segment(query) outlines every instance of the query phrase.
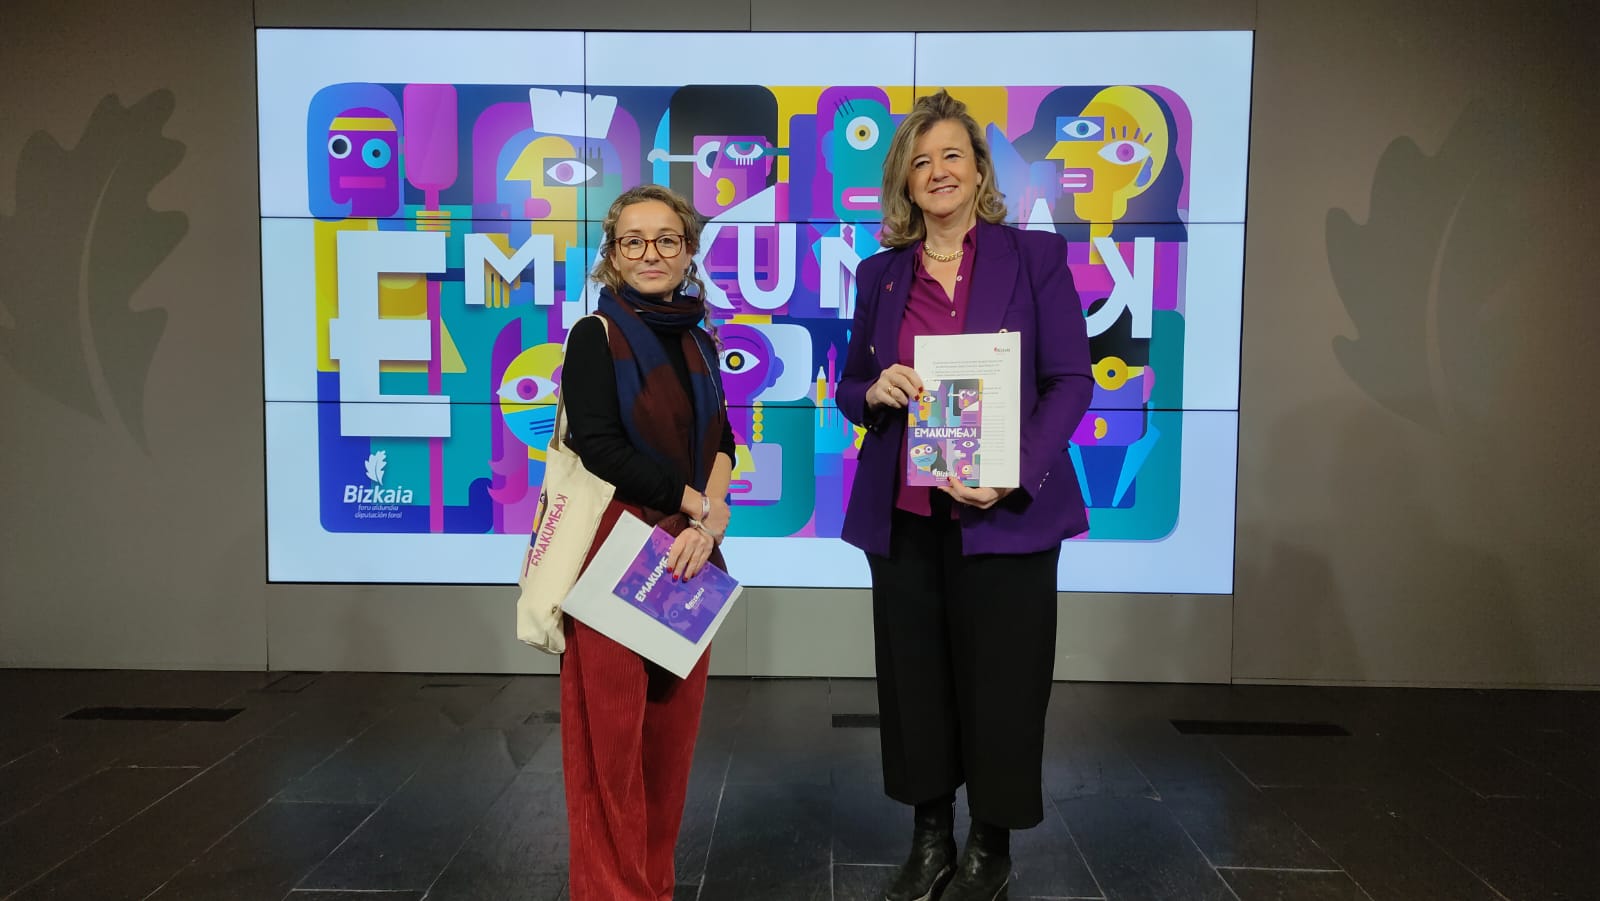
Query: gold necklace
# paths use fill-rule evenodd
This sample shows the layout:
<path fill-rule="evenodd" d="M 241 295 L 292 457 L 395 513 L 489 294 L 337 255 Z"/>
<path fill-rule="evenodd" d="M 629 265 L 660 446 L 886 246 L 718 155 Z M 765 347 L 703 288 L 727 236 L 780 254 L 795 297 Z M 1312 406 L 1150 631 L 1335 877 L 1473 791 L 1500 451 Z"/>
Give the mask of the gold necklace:
<path fill-rule="evenodd" d="M 964 247 L 949 253 L 942 253 L 934 251 L 924 243 L 923 253 L 931 259 L 938 262 L 945 263 L 961 259 L 964 254 Z"/>

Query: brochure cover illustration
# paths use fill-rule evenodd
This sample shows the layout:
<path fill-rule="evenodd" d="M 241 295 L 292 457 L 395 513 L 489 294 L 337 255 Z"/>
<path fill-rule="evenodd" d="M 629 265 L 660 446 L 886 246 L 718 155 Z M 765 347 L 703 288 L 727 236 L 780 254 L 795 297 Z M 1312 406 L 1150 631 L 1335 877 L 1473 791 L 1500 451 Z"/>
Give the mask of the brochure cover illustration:
<path fill-rule="evenodd" d="M 637 607 L 691 643 L 697 645 L 739 584 L 724 571 L 708 563 L 695 577 L 686 581 L 675 581 L 666 566 L 666 559 L 674 539 L 660 528 L 655 528 L 612 592 L 619 598 Z"/>
<path fill-rule="evenodd" d="M 951 473 L 969 487 L 978 487 L 981 458 L 981 379 L 925 381 L 923 393 L 908 406 L 906 469 L 907 484 L 913 486 L 945 486 Z"/>

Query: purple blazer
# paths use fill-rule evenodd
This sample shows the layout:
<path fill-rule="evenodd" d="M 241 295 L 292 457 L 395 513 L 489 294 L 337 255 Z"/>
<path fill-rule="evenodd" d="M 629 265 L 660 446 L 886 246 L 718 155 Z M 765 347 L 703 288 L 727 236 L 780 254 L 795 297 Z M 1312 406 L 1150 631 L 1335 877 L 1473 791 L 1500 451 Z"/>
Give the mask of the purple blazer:
<path fill-rule="evenodd" d="M 987 511 L 960 505 L 963 554 L 1022 554 L 1046 550 L 1088 529 L 1087 513 L 1068 449 L 1069 439 L 1089 407 L 1093 386 L 1085 319 L 1067 262 L 1067 243 L 1054 232 L 1025 231 L 980 221 L 965 333 L 1017 331 L 1022 339 L 1021 373 L 1020 487 Z M 916 262 L 910 247 L 876 254 L 862 261 L 856 270 L 857 300 L 847 359 L 836 393 L 837 407 L 853 422 L 866 428 L 842 530 L 842 539 L 872 555 L 888 556 L 896 481 L 905 477 L 899 465 L 906 426 L 905 410 L 891 409 L 869 412 L 864 396 L 883 370 L 897 361 L 898 337 Z"/>

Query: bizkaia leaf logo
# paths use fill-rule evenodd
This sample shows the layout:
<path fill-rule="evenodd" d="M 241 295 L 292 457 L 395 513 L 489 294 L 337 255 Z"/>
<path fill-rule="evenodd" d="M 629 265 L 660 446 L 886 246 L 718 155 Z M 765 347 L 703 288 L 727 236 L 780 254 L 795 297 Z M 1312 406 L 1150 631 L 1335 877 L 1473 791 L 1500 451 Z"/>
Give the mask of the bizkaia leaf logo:
<path fill-rule="evenodd" d="M 114 95 L 105 97 L 94 110 L 77 145 L 69 151 L 47 132 L 36 132 L 23 144 L 17 168 L 15 213 L 0 218 L 0 306 L 10 317 L 0 317 L 0 354 L 23 379 L 58 402 L 104 422 L 112 410 L 132 436 L 144 446 L 144 391 L 152 359 L 167 322 L 164 309 L 132 309 L 132 294 L 172 252 L 187 231 L 187 217 L 180 212 L 154 211 L 148 204 L 149 193 L 175 170 L 185 153 L 184 145 L 161 134 L 176 105 L 172 93 L 163 89 L 125 108 Z"/>
<path fill-rule="evenodd" d="M 380 450 L 370 454 L 365 463 L 365 471 L 368 479 L 377 485 L 381 487 L 386 463 L 386 451 Z"/>
<path fill-rule="evenodd" d="M 1367 222 L 1359 225 L 1343 208 L 1328 211 L 1326 230 L 1327 255 L 1335 285 L 1358 334 L 1333 338 L 1334 354 L 1356 385 L 1392 412 L 1436 432 L 1448 424 L 1483 418 L 1509 359 L 1505 330 L 1512 311 L 1496 308 L 1494 298 L 1514 270 L 1507 258 L 1511 249 L 1528 243 L 1531 217 L 1523 200 L 1536 167 L 1529 161 L 1528 133 L 1513 111 L 1477 101 L 1466 108 L 1435 155 L 1427 157 L 1411 138 L 1399 137 L 1384 152 L 1375 171 Z"/>

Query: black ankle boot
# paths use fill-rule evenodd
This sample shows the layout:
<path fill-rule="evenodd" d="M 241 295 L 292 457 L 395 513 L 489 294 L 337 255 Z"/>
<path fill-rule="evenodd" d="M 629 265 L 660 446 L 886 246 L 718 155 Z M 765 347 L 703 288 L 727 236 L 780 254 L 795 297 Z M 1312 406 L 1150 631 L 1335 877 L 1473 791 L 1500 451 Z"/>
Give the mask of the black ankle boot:
<path fill-rule="evenodd" d="M 1011 873 L 1011 860 L 1009 854 L 1009 830 L 974 821 L 965 851 L 956 868 L 955 876 L 940 897 L 942 901 L 1006 901 Z"/>
<path fill-rule="evenodd" d="M 934 901 L 953 875 L 957 853 L 953 832 L 953 812 L 951 804 L 917 805 L 910 854 L 884 891 L 883 901 Z"/>

